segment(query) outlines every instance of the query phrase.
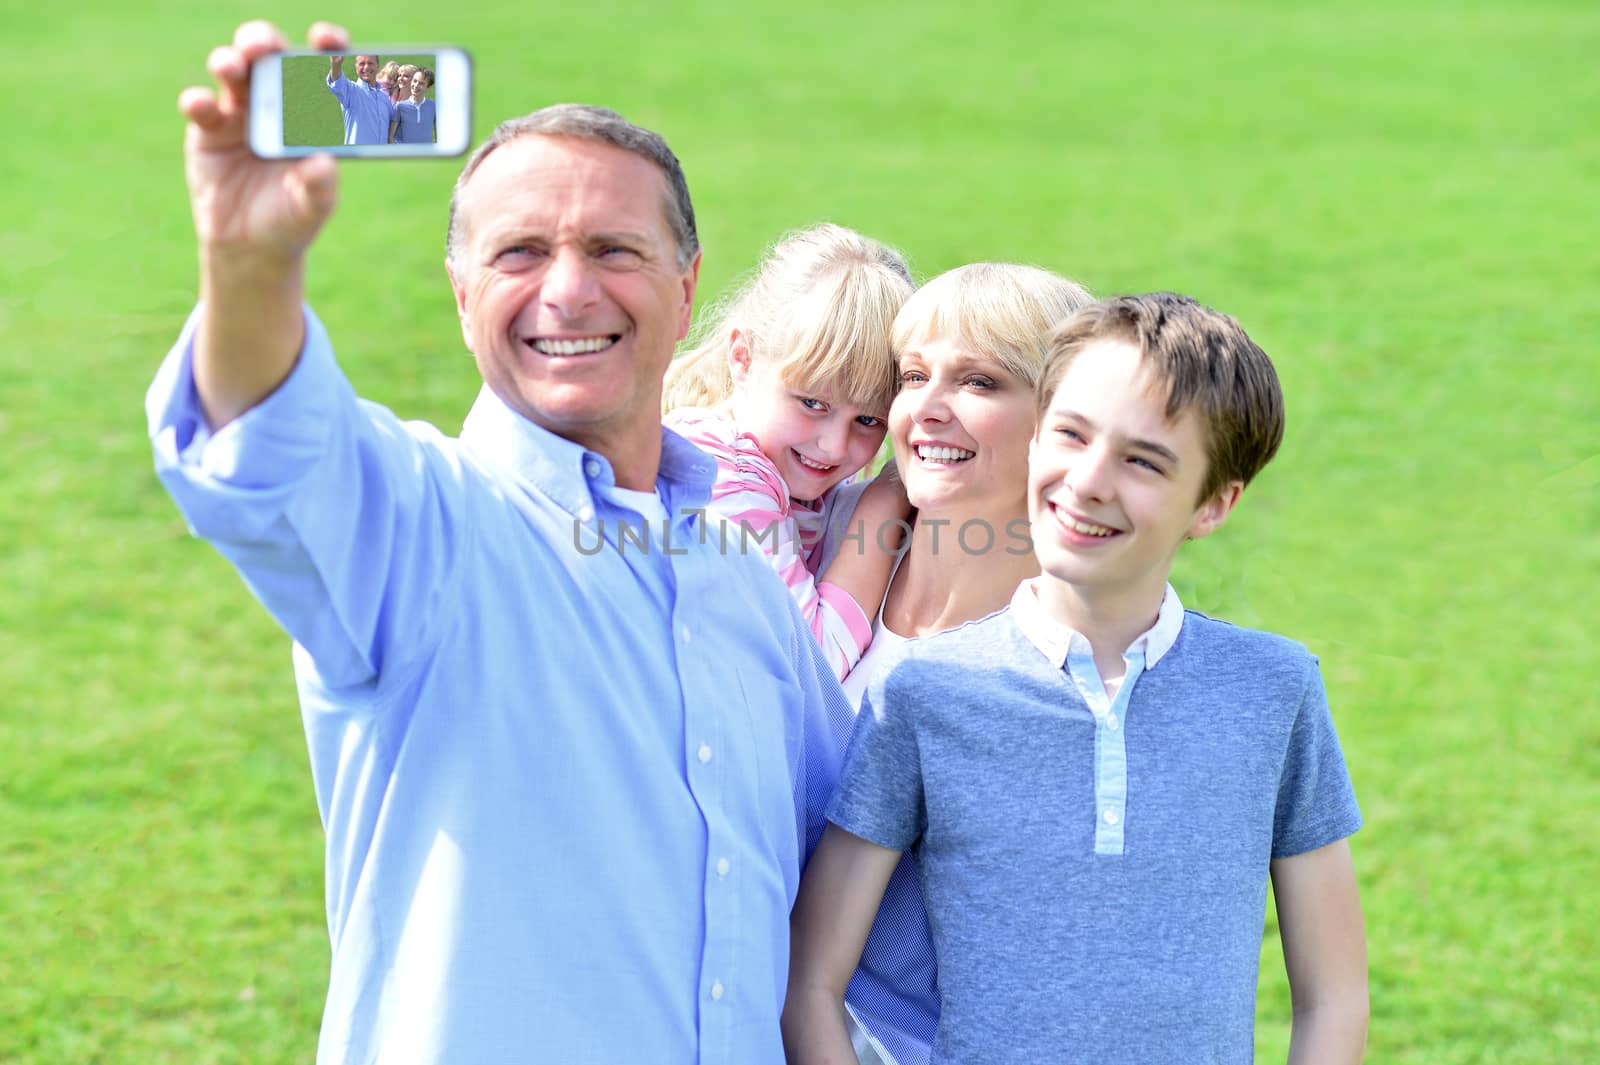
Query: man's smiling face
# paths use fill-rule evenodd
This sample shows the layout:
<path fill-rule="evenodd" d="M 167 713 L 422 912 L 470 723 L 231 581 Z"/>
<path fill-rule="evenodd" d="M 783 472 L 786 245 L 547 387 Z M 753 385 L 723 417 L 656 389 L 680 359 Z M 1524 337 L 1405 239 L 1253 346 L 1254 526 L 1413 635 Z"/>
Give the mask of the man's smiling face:
<path fill-rule="evenodd" d="M 465 340 L 487 384 L 505 404 L 535 423 L 618 461 L 642 442 L 659 443 L 662 376 L 689 324 L 699 256 L 683 266 L 667 215 L 668 190 L 664 173 L 648 159 L 603 142 L 563 136 L 527 135 L 498 148 L 485 158 L 461 194 L 458 214 L 464 240 L 450 271 Z"/>
<path fill-rule="evenodd" d="M 359 80 L 369 85 L 373 85 L 379 66 L 378 56 L 363 55 L 356 57 L 356 71 Z"/>

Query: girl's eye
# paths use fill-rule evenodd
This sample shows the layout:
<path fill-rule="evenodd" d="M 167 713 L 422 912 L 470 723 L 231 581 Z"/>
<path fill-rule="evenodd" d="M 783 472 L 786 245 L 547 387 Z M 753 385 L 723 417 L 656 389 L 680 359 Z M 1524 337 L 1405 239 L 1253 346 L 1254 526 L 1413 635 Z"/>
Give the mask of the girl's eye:
<path fill-rule="evenodd" d="M 800 397 L 799 402 L 805 409 L 820 412 L 825 412 L 827 408 L 825 402 L 819 399 L 808 397 Z"/>
<path fill-rule="evenodd" d="M 884 420 L 880 417 L 863 415 L 856 418 L 856 422 L 863 427 L 871 429 L 875 429 L 884 425 Z"/>

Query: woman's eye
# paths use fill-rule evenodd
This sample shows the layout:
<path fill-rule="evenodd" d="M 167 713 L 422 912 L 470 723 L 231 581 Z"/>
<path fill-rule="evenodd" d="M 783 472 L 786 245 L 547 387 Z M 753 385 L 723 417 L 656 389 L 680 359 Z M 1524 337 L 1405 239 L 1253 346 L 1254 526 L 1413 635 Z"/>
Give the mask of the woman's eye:
<path fill-rule="evenodd" d="M 967 380 L 967 384 L 971 387 L 982 390 L 990 390 L 995 388 L 995 382 L 991 379 L 984 377 L 972 377 Z"/>
<path fill-rule="evenodd" d="M 917 371 L 906 371 L 901 374 L 900 378 L 901 384 L 918 384 L 924 382 L 926 379 L 925 375 Z"/>

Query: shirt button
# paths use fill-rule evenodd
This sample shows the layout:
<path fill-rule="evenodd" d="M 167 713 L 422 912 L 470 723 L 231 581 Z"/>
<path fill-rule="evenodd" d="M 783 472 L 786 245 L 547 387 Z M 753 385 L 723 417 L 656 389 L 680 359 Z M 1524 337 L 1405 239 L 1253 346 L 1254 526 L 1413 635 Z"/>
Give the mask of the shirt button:
<path fill-rule="evenodd" d="M 711 998 L 716 1001 L 720 1001 L 724 994 L 724 986 L 719 980 L 713 982 L 710 991 Z"/>
<path fill-rule="evenodd" d="M 598 477 L 601 471 L 600 463 L 594 459 L 587 459 L 584 464 L 584 470 L 589 477 Z"/>
<path fill-rule="evenodd" d="M 702 743 L 697 750 L 697 758 L 703 764 L 707 763 L 711 760 L 713 752 L 709 745 Z"/>
<path fill-rule="evenodd" d="M 724 857 L 718 860 L 716 867 L 716 872 L 719 877 L 726 877 L 729 873 L 731 869 L 731 864 L 728 859 Z"/>
<path fill-rule="evenodd" d="M 586 523 L 593 519 L 595 513 L 592 507 L 585 505 L 578 510 L 576 515 L 579 521 Z"/>
<path fill-rule="evenodd" d="M 1118 812 L 1113 808 L 1109 807 L 1104 810 L 1103 815 L 1104 821 L 1109 825 L 1115 826 L 1119 822 L 1120 818 Z"/>
<path fill-rule="evenodd" d="M 688 626 L 685 625 L 680 628 L 680 636 L 682 641 L 687 644 L 691 641 L 691 632 Z"/>
<path fill-rule="evenodd" d="M 1113 713 L 1107 715 L 1107 724 L 1108 728 L 1114 731 L 1120 729 L 1120 721 L 1117 715 Z"/>

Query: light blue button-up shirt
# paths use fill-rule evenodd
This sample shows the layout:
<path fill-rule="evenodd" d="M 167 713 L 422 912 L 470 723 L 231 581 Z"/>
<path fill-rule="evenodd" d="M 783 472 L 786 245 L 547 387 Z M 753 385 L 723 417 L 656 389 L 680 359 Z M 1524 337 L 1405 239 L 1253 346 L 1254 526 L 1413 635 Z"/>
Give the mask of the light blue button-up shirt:
<path fill-rule="evenodd" d="M 326 80 L 327 87 L 340 103 L 344 128 L 344 145 L 388 144 L 389 126 L 395 115 L 395 106 L 385 92 L 361 81 L 352 82 L 341 73 L 337 78 L 330 75 Z"/>
<path fill-rule="evenodd" d="M 803 859 L 818 836 L 853 715 L 783 586 L 754 553 L 722 552 L 693 511 L 708 499 L 712 461 L 676 436 L 664 432 L 658 506 L 616 488 L 606 459 L 521 419 L 485 388 L 457 440 L 356 398 L 318 321 L 307 312 L 307 341 L 292 376 L 258 407 L 208 436 L 191 379 L 192 318 L 149 391 L 148 413 L 158 470 L 195 533 L 216 545 L 295 640 L 294 660 L 319 807 L 327 834 L 326 899 L 333 959 L 318 1061 L 325 1063 L 711 1063 L 780 1065 L 779 1020 L 787 977 L 788 917 Z"/>

